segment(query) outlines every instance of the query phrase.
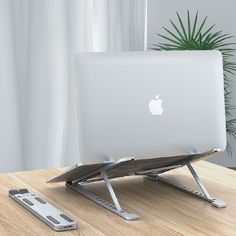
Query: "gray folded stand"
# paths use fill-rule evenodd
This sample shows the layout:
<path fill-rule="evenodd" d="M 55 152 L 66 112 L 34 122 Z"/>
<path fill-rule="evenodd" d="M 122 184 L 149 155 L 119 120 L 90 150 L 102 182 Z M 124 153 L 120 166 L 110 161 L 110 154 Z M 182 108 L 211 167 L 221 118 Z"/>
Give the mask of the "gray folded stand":
<path fill-rule="evenodd" d="M 202 153 L 198 153 L 186 155 L 166 157 L 148 159 L 136 160 L 132 157 L 126 157 L 110 163 L 103 163 L 88 165 L 80 165 L 73 167 L 50 180 L 47 182 L 66 182 L 66 186 L 71 189 L 80 193 L 91 200 L 122 217 L 127 220 L 136 220 L 140 218 L 137 214 L 127 212 L 122 209 L 113 189 L 109 179 L 126 176 L 135 175 L 142 175 L 153 181 L 160 181 L 168 184 L 178 189 L 189 193 L 197 197 L 209 202 L 214 206 L 218 208 L 226 207 L 226 205 L 223 201 L 212 198 L 203 184 L 200 180 L 197 174 L 190 163 L 195 161 L 215 155 L 222 152 L 220 150 L 216 149 Z M 186 165 L 199 186 L 202 192 L 196 191 L 193 189 L 178 185 L 165 178 L 160 176 L 161 173 L 180 167 Z M 86 189 L 86 183 L 89 183 L 102 180 L 104 181 L 112 199 L 113 203 L 109 202 Z"/>

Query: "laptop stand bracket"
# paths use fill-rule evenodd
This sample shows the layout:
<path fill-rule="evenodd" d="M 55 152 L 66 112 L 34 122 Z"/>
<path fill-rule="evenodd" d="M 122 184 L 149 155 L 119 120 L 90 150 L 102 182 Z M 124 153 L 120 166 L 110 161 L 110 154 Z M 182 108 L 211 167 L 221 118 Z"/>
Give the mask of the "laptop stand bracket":
<path fill-rule="evenodd" d="M 212 198 L 204 185 L 201 181 L 199 177 L 190 163 L 188 163 L 187 166 L 190 172 L 194 178 L 201 190 L 201 192 L 194 190 L 194 189 L 179 185 L 166 178 L 156 175 L 148 174 L 146 177 L 151 180 L 156 181 L 160 181 L 169 185 L 177 189 L 191 194 L 196 197 L 200 198 L 206 201 L 211 203 L 211 205 L 218 208 L 222 208 L 226 207 L 226 203 L 224 201 L 214 198 Z"/>
<path fill-rule="evenodd" d="M 170 185 L 178 189 L 189 193 L 195 196 L 211 203 L 214 207 L 222 208 L 226 206 L 224 202 L 214 198 L 212 198 L 194 170 L 190 163 L 196 159 L 201 159 L 206 157 L 221 152 L 217 148 L 203 153 L 194 154 L 185 158 L 189 159 L 181 163 L 177 162 L 171 166 L 163 167 L 158 167 L 152 166 L 153 168 L 149 166 L 142 169 L 137 165 L 137 171 L 130 169 L 128 170 L 131 171 L 126 173 L 125 171 L 123 175 L 116 175 L 117 168 L 120 168 L 124 170 L 130 168 L 130 163 L 135 163 L 134 157 L 125 157 L 118 160 L 114 162 L 110 162 L 98 168 L 92 170 L 87 173 L 80 176 L 80 175 L 70 181 L 66 181 L 66 186 L 74 191 L 78 192 L 92 201 L 109 210 L 126 220 L 137 220 L 141 218 L 138 215 L 124 211 L 121 207 L 113 188 L 111 184 L 110 180 L 114 178 L 132 175 L 139 175 L 145 176 L 150 179 L 154 181 L 158 180 Z M 191 188 L 185 187 L 175 183 L 168 179 L 160 176 L 160 174 L 166 171 L 178 168 L 186 164 L 188 168 L 201 190 L 201 192 L 195 190 Z M 93 183 L 99 181 L 104 181 L 105 184 L 112 200 L 111 202 L 108 201 L 88 190 L 86 185 Z M 115 174 L 113 171 L 115 168 Z"/>
<path fill-rule="evenodd" d="M 122 209 L 116 195 L 112 186 L 105 171 L 102 171 L 101 174 L 102 179 L 103 179 L 106 186 L 112 199 L 113 203 L 112 203 L 93 193 L 85 188 L 85 186 L 79 183 L 72 184 L 68 183 L 66 183 L 66 186 L 75 191 L 78 192 L 89 199 L 107 209 L 118 215 L 126 220 L 132 221 L 140 219 L 141 218 L 137 215 L 136 214 L 127 212 Z"/>

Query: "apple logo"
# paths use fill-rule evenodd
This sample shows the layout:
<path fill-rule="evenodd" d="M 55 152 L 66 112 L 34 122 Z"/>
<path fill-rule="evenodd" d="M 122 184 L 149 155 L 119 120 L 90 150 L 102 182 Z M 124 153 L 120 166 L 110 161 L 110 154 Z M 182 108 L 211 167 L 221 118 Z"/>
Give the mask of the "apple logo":
<path fill-rule="evenodd" d="M 159 95 L 157 95 L 154 100 L 153 98 L 149 103 L 149 109 L 151 114 L 154 115 L 162 115 L 163 111 L 162 105 L 162 101 L 163 100 L 159 99 Z"/>

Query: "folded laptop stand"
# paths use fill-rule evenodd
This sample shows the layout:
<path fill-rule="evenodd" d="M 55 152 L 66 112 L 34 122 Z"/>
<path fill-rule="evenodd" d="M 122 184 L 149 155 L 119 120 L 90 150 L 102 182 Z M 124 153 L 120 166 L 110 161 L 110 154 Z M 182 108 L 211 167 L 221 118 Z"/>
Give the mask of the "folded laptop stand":
<path fill-rule="evenodd" d="M 117 161 L 103 166 L 81 177 L 76 180 L 66 182 L 66 186 L 71 189 L 80 193 L 86 197 L 107 209 L 115 213 L 121 217 L 127 220 L 137 220 L 140 218 L 137 214 L 127 212 L 122 209 L 117 198 L 109 179 L 119 177 L 130 175 L 142 175 L 147 177 L 148 179 L 156 181 L 160 181 L 176 188 L 180 190 L 191 194 L 206 201 L 211 203 L 214 207 L 221 208 L 225 207 L 227 205 L 222 201 L 211 197 L 207 190 L 199 178 L 197 174 L 189 162 L 205 158 L 211 155 L 219 152 L 219 150 L 215 150 L 209 151 L 204 153 L 188 155 L 187 158 L 178 161 L 174 164 L 165 167 L 151 168 L 146 165 L 146 170 L 139 167 L 144 165 L 142 165 L 142 161 L 135 160 L 131 157 L 120 159 Z M 166 178 L 159 176 L 159 174 L 169 170 L 183 166 L 186 165 L 200 188 L 202 192 L 196 191 L 193 189 L 189 188 L 173 183 Z M 110 194 L 113 203 L 109 202 L 86 189 L 86 183 L 94 182 L 103 180 Z M 135 168 L 137 171 L 134 172 Z"/>

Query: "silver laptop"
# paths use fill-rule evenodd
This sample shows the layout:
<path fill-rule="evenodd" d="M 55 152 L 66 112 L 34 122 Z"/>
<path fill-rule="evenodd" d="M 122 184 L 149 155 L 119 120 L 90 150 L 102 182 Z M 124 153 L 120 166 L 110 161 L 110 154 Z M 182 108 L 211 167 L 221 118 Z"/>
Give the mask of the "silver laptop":
<path fill-rule="evenodd" d="M 115 161 L 124 157 L 134 157 L 135 160 L 182 155 L 187 155 L 191 153 L 201 153 L 215 149 L 225 150 L 226 144 L 226 135 L 224 101 L 223 67 L 221 53 L 217 51 L 182 51 L 162 52 L 151 51 L 147 52 L 92 53 L 81 53 L 77 55 L 76 65 L 77 77 L 77 105 L 78 109 L 80 162 L 85 165 Z"/>

